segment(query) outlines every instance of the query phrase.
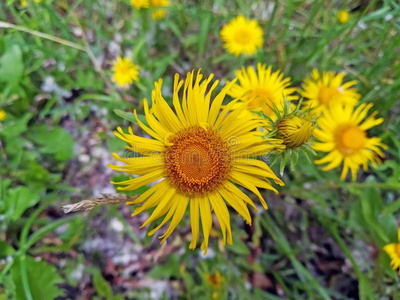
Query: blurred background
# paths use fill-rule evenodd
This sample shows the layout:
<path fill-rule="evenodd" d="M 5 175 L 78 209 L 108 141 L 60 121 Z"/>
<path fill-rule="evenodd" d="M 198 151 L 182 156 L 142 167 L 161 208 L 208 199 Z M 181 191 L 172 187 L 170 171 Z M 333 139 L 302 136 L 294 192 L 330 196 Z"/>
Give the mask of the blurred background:
<path fill-rule="evenodd" d="M 400 138 L 400 4 L 397 0 L 325 1 L 321 0 L 249 1 L 170 1 L 161 17 L 154 18 L 154 8 L 138 9 L 128 0 L 28 0 L 24 1 L 2 0 L 0 4 L 0 108 L 6 113 L 0 124 L 0 299 L 318 299 L 400 299 L 400 278 L 391 268 L 389 256 L 381 249 L 386 244 L 396 242 L 400 211 Z M 294 171 L 287 170 L 283 178 L 286 184 L 277 195 L 265 193 L 269 211 L 260 210 L 253 217 L 253 226 L 248 226 L 234 213 L 231 218 L 234 237 L 233 246 L 222 247 L 219 230 L 214 229 L 207 256 L 203 256 L 202 251 L 188 249 L 191 236 L 189 218 L 185 217 L 166 244 L 161 246 L 157 237 L 147 237 L 147 228 L 138 229 L 146 218 L 146 213 L 130 218 L 132 208 L 125 205 L 100 207 L 85 213 L 63 214 L 61 206 L 104 193 L 116 193 L 109 181 L 127 178 L 111 170 L 106 164 L 113 163 L 112 151 L 124 156 L 125 143 L 112 135 L 117 126 L 139 130 L 130 113 L 134 109 L 143 112 L 142 98 L 150 96 L 156 79 L 164 78 L 163 95 L 170 102 L 174 73 L 184 74 L 193 69 L 202 68 L 204 74 L 213 73 L 223 83 L 234 78 L 234 70 L 263 62 L 292 78 L 292 85 L 298 87 L 314 68 L 324 71 L 347 72 L 347 80 L 356 80 L 362 103 L 371 101 L 385 122 L 371 131 L 389 146 L 384 161 L 379 167 L 360 174 L 357 182 L 339 180 L 340 169 L 326 172 L 301 156 Z M 255 55 L 235 57 L 224 50 L 220 37 L 221 27 L 240 14 L 256 19 L 264 31 L 264 45 Z M 118 56 L 127 57 L 140 67 L 139 80 L 121 89 L 112 80 L 112 67 Z M 337 17 L 340 10 L 348 12 L 348 20 Z M 130 194 L 141 194 L 147 187 Z M 279 166 L 272 166 L 278 175 Z"/>

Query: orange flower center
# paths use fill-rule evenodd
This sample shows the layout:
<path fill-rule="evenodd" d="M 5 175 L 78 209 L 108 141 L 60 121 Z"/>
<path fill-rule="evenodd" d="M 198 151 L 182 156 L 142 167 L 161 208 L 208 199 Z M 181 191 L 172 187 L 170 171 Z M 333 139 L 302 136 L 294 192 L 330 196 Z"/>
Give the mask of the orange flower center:
<path fill-rule="evenodd" d="M 364 148 L 367 140 L 365 131 L 361 130 L 358 126 L 350 125 L 340 128 L 339 128 L 337 136 L 337 143 L 342 153 L 347 154 L 351 154 L 359 150 Z"/>
<path fill-rule="evenodd" d="M 395 246 L 395 250 L 399 258 L 400 258 L 400 243 L 397 243 Z"/>
<path fill-rule="evenodd" d="M 328 106 L 331 101 L 340 94 L 340 91 L 336 88 L 324 86 L 320 88 L 318 96 L 318 99 L 321 105 Z"/>
<path fill-rule="evenodd" d="M 228 146 L 216 131 L 209 129 L 205 129 L 199 126 L 195 126 L 176 133 L 169 141 L 173 144 L 165 149 L 165 162 L 167 175 L 176 189 L 191 196 L 200 196 L 206 193 L 214 190 L 226 179 L 230 169 L 230 154 Z"/>
<path fill-rule="evenodd" d="M 248 95 L 249 99 L 253 99 L 249 104 L 250 109 L 251 108 L 261 108 L 265 114 L 269 116 L 272 115 L 272 109 L 274 105 L 272 93 L 268 90 L 263 88 L 255 88 L 249 96 Z"/>
<path fill-rule="evenodd" d="M 249 44 L 251 41 L 251 33 L 245 28 L 244 28 L 237 31 L 234 36 L 234 39 L 238 44 L 245 45 Z"/>

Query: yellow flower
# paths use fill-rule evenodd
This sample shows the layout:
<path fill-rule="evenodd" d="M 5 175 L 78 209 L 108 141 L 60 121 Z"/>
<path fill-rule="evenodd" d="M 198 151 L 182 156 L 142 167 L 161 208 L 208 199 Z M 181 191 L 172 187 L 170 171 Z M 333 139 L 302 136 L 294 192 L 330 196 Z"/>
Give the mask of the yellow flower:
<path fill-rule="evenodd" d="M 400 275 L 400 226 L 398 229 L 398 243 L 392 243 L 387 245 L 383 247 L 383 250 L 390 256 L 391 262 L 391 267 L 396 271 L 397 269 Z"/>
<path fill-rule="evenodd" d="M 292 95 L 296 90 L 295 88 L 290 88 L 290 78 L 283 78 L 284 74 L 280 71 L 272 72 L 272 68 L 270 65 L 267 69 L 264 64 L 258 63 L 256 72 L 253 67 L 243 68 L 235 72 L 238 79 L 239 83 L 234 85 L 228 94 L 234 98 L 239 98 L 243 101 L 248 102 L 248 108 L 252 111 L 262 111 L 269 116 L 274 116 L 273 108 L 277 107 L 279 111 L 283 111 L 284 99 L 290 100 L 294 100 L 299 97 Z"/>
<path fill-rule="evenodd" d="M 152 14 L 152 18 L 155 20 L 160 20 L 164 18 L 165 18 L 166 12 L 166 10 L 162 8 L 164 7 L 168 7 L 170 5 L 169 0 L 150 0 L 150 5 L 155 8 L 158 8 L 154 10 Z"/>
<path fill-rule="evenodd" d="M 283 118 L 278 122 L 277 129 L 277 137 L 283 140 L 283 144 L 288 148 L 293 149 L 301 146 L 309 140 L 313 133 L 315 127 L 312 123 L 311 119 L 308 117 L 292 116 L 288 116 Z"/>
<path fill-rule="evenodd" d="M 224 280 L 224 279 L 218 271 L 213 274 L 206 274 L 206 279 L 209 284 L 215 289 L 220 289 L 222 284 Z"/>
<path fill-rule="evenodd" d="M 357 104 L 360 98 L 360 95 L 355 88 L 352 88 L 358 81 L 352 81 L 344 83 L 343 82 L 345 75 L 344 73 L 335 74 L 334 72 L 324 72 L 321 76 L 318 70 L 314 69 L 311 74 L 310 78 L 305 79 L 302 88 L 301 94 L 305 99 L 302 106 L 306 109 L 311 109 L 315 116 L 321 114 L 323 106 L 328 109 L 331 103 L 335 103 L 348 104 L 353 106 Z"/>
<path fill-rule="evenodd" d="M 22 7 L 26 7 L 28 5 L 28 1 L 26 0 L 21 0 L 20 3 L 20 4 Z M 32 0 L 36 3 L 40 3 L 43 1 L 41 0 Z"/>
<path fill-rule="evenodd" d="M 0 109 L 0 122 L 1 122 L 6 119 L 7 115 L 5 111 L 2 109 Z"/>
<path fill-rule="evenodd" d="M 148 233 L 152 235 L 168 221 L 172 221 L 162 237 L 162 244 L 171 234 L 180 222 L 189 205 L 192 234 L 191 250 L 195 248 L 200 230 L 199 221 L 201 219 L 204 240 L 201 247 L 206 254 L 212 223 L 211 211 L 213 210 L 220 225 L 224 243 L 232 244 L 232 235 L 230 223 L 230 216 L 226 203 L 233 207 L 247 223 L 251 225 L 251 218 L 247 205 L 255 207 L 253 202 L 237 185 L 242 186 L 257 195 L 265 209 L 267 205 L 258 188 L 268 189 L 276 192 L 269 179 L 280 185 L 284 184 L 272 171 L 266 163 L 255 157 L 269 153 L 278 147 L 279 140 L 262 138 L 262 133 L 256 130 L 262 121 L 253 114 L 238 125 L 237 118 L 246 108 L 244 105 L 232 110 L 237 101 L 232 101 L 222 109 L 222 102 L 234 82 L 228 84 L 212 100 L 211 95 L 217 86 L 218 80 L 208 87 L 214 75 L 212 74 L 205 80 L 199 71 L 195 79 L 194 72 L 188 73 L 185 81 L 179 79 L 179 74 L 175 75 L 173 94 L 173 111 L 161 95 L 162 79 L 155 83 L 155 88 L 152 93 L 152 105 L 151 110 L 144 99 L 144 112 L 148 126 L 137 119 L 139 126 L 153 138 L 146 138 L 135 135 L 131 128 L 127 134 L 118 128 L 115 135 L 128 143 L 127 149 L 140 154 L 140 157 L 123 158 L 114 153 L 114 158 L 124 163 L 124 166 L 110 165 L 114 170 L 140 176 L 112 184 L 124 185 L 117 190 L 133 190 L 153 182 L 158 182 L 139 197 L 127 204 L 143 204 L 134 210 L 133 216 L 150 209 L 154 209 L 144 226 L 165 215 L 162 223 Z M 183 93 L 179 94 L 183 86 Z"/>
<path fill-rule="evenodd" d="M 164 19 L 166 14 L 166 10 L 164 9 L 158 9 L 154 10 L 152 14 L 152 18 L 155 20 L 160 20 Z"/>
<path fill-rule="evenodd" d="M 128 58 L 121 58 L 119 55 L 113 65 L 113 70 L 114 74 L 112 78 L 112 81 L 117 83 L 117 85 L 121 87 L 130 85 L 133 81 L 138 81 L 139 77 L 139 68 L 137 65 L 133 64 L 131 60 Z"/>
<path fill-rule="evenodd" d="M 230 53 L 238 57 L 241 54 L 249 55 L 254 54 L 257 50 L 263 46 L 263 32 L 257 21 L 253 19 L 249 20 L 240 14 L 238 17 L 232 20 L 222 28 L 221 33 L 221 38 L 224 43 L 224 48 Z"/>
<path fill-rule="evenodd" d="M 137 9 L 139 10 L 143 8 L 148 8 L 149 6 L 149 0 L 131 0 L 131 4 Z"/>
<path fill-rule="evenodd" d="M 168 7 L 170 5 L 169 0 L 150 0 L 150 5 L 153 7 Z"/>
<path fill-rule="evenodd" d="M 336 168 L 343 162 L 343 169 L 341 175 L 341 180 L 345 179 L 349 169 L 352 174 L 352 179 L 355 180 L 360 166 L 366 171 L 370 160 L 374 166 L 381 162 L 380 157 L 384 156 L 381 148 L 386 149 L 386 145 L 382 144 L 380 138 L 374 137 L 368 138 L 367 134 L 367 130 L 383 122 L 383 118 L 375 119 L 377 111 L 365 119 L 373 104 L 362 104 L 356 109 L 351 105 L 343 105 L 337 104 L 332 106 L 329 110 L 324 110 L 324 116 L 319 120 L 318 125 L 320 127 L 315 130 L 314 135 L 319 141 L 314 143 L 312 147 L 317 151 L 328 152 L 330 153 L 323 158 L 315 162 L 318 164 L 330 163 L 322 169 L 326 171 Z"/>
<path fill-rule="evenodd" d="M 342 24 L 346 24 L 349 20 L 350 16 L 348 11 L 346 10 L 340 10 L 337 15 L 338 22 Z"/>

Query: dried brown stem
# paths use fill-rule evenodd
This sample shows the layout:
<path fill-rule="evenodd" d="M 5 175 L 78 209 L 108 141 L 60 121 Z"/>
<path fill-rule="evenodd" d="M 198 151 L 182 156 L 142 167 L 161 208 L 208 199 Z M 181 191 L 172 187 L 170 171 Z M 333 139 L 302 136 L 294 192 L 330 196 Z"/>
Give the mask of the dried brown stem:
<path fill-rule="evenodd" d="M 132 197 L 128 196 L 125 194 L 102 194 L 101 196 L 93 197 L 89 199 L 86 199 L 76 203 L 62 206 L 63 213 L 67 213 L 79 211 L 89 211 L 98 206 L 105 205 L 119 204 L 125 202 L 129 200 L 132 200 L 132 198 L 136 198 L 136 196 Z"/>

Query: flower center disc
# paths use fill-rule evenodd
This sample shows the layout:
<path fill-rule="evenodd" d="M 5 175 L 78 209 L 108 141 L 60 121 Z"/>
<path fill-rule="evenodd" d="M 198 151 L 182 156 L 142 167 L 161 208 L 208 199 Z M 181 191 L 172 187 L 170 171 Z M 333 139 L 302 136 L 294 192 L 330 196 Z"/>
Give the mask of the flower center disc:
<path fill-rule="evenodd" d="M 349 126 L 343 128 L 339 130 L 337 137 L 337 142 L 341 151 L 346 154 L 350 154 L 365 147 L 366 141 L 366 133 L 357 126 Z"/>
<path fill-rule="evenodd" d="M 318 97 L 320 104 L 327 106 L 331 102 L 333 98 L 337 97 L 340 93 L 340 92 L 337 88 L 327 87 L 324 86 L 320 88 L 319 92 Z"/>
<path fill-rule="evenodd" d="M 216 189 L 226 178 L 230 169 L 230 154 L 228 146 L 222 139 L 216 131 L 208 129 L 207 130 L 199 126 L 195 126 L 176 133 L 169 141 L 173 144 L 165 149 L 165 162 L 167 175 L 170 179 L 172 184 L 180 191 L 191 196 L 201 196 Z"/>
<path fill-rule="evenodd" d="M 250 32 L 246 29 L 242 29 L 237 31 L 234 37 L 234 39 L 238 44 L 245 45 L 249 44 L 251 41 L 251 36 Z"/>

